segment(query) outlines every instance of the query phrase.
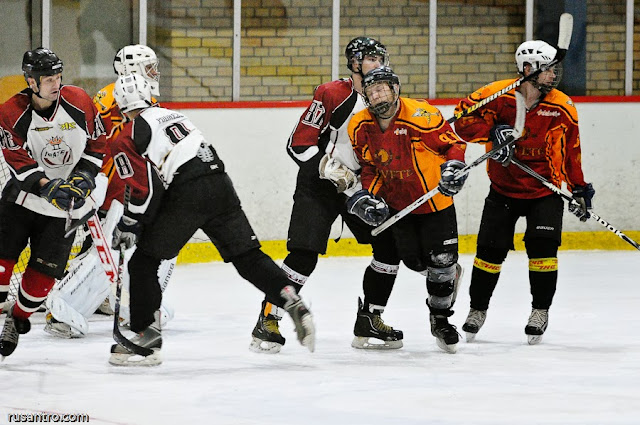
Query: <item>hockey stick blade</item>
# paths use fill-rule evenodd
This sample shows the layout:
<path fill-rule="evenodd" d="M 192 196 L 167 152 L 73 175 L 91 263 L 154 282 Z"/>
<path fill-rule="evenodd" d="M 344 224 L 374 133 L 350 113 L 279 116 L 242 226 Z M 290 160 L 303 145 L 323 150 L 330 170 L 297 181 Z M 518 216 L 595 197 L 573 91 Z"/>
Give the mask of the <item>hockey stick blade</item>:
<path fill-rule="evenodd" d="M 513 133 L 506 139 L 504 144 L 494 147 L 471 163 L 455 173 L 455 178 L 461 177 L 469 173 L 471 169 L 482 163 L 499 151 L 506 147 L 514 144 L 523 133 L 525 125 L 526 113 L 526 107 L 524 97 L 517 91 L 515 92 L 516 106 L 516 114 Z M 418 198 L 412 203 L 388 219 L 370 232 L 372 236 L 376 236 L 384 231 L 422 205 L 439 193 L 440 193 L 439 187 L 437 187 Z"/>
<path fill-rule="evenodd" d="M 68 209 L 66 218 L 65 223 L 65 232 L 67 232 L 70 228 L 72 224 L 72 217 L 75 204 L 75 198 L 71 197 L 69 205 L 69 209 Z"/>
<path fill-rule="evenodd" d="M 577 202 L 573 197 L 573 196 L 550 182 L 545 178 L 529 167 L 516 159 L 512 159 L 512 163 L 542 183 L 546 187 L 566 200 L 571 204 L 577 204 Z M 640 245 L 608 222 L 593 212 L 589 211 L 589 218 L 593 219 L 613 233 L 640 251 Z"/>
<path fill-rule="evenodd" d="M 74 223 L 67 229 L 65 229 L 65 236 L 63 237 L 67 238 L 73 234 L 77 229 L 85 224 L 97 211 L 98 210 L 91 210 L 86 214 Z"/>

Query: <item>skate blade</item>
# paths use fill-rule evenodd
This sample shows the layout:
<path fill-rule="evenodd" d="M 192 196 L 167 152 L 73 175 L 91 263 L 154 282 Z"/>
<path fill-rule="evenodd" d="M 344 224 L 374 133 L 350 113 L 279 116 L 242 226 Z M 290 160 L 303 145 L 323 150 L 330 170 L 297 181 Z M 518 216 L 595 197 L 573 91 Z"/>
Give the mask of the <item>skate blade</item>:
<path fill-rule="evenodd" d="M 85 336 L 81 334 L 74 334 L 71 329 L 65 328 L 66 329 L 61 329 L 47 322 L 43 330 L 47 333 L 53 336 L 59 338 L 68 339 L 81 338 Z"/>
<path fill-rule="evenodd" d="M 252 335 L 252 341 L 251 341 L 249 349 L 254 352 L 259 353 L 271 354 L 275 354 L 279 353 L 283 345 L 275 342 L 265 341 L 259 339 Z"/>
<path fill-rule="evenodd" d="M 465 334 L 466 338 L 466 342 L 469 343 L 474 342 L 477 335 L 477 333 L 467 332 Z"/>
<path fill-rule="evenodd" d="M 379 339 L 372 337 L 361 337 L 355 336 L 351 344 L 352 348 L 371 350 L 381 350 L 398 349 L 403 347 L 403 340 L 391 341 L 383 341 Z"/>
<path fill-rule="evenodd" d="M 136 367 L 141 366 L 156 366 L 162 364 L 162 358 L 159 350 L 154 349 L 152 354 L 148 356 L 142 356 L 130 353 L 112 353 L 109 359 L 109 364 L 116 366 L 132 366 Z"/>
<path fill-rule="evenodd" d="M 528 344 L 530 345 L 534 345 L 539 344 L 542 340 L 543 335 L 528 335 Z"/>
<path fill-rule="evenodd" d="M 442 340 L 440 338 L 436 338 L 436 341 L 439 348 L 448 353 L 453 354 L 457 352 L 457 343 L 455 344 L 447 344 Z"/>

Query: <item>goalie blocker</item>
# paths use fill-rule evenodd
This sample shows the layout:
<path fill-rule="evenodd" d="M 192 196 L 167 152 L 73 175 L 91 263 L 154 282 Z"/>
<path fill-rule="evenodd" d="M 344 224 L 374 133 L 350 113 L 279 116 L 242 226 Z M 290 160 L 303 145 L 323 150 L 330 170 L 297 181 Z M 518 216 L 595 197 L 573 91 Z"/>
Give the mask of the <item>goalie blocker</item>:
<path fill-rule="evenodd" d="M 88 320 L 107 298 L 113 310 L 115 302 L 115 289 L 112 284 L 115 274 L 101 248 L 109 249 L 109 238 L 123 213 L 123 205 L 117 201 L 113 201 L 104 221 L 103 232 L 107 239 L 106 241 L 94 241 L 94 245 L 84 254 L 73 259 L 66 274 L 56 285 L 50 293 L 45 303 L 47 310 L 47 321 L 44 330 L 52 335 L 64 338 L 79 338 L 87 335 L 89 328 Z M 176 259 L 162 261 L 158 271 L 158 279 L 163 292 L 166 287 L 174 268 Z M 124 284 L 120 317 L 121 324 L 125 325 L 129 322 L 128 292 L 129 275 L 125 268 L 123 279 Z M 161 321 L 163 326 L 174 317 L 173 309 L 162 303 L 161 308 Z M 132 248 L 126 252 L 126 260 L 130 259 L 136 248 Z M 111 258 L 117 255 L 116 251 L 111 250 Z M 95 238 L 94 231 L 91 235 Z"/>

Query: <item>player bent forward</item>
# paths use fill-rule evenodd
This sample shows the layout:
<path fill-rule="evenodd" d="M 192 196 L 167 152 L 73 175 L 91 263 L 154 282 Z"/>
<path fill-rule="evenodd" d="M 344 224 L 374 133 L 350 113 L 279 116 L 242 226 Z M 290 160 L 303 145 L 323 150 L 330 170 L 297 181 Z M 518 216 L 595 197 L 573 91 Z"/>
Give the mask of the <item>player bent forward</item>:
<path fill-rule="evenodd" d="M 153 350 L 153 354 L 138 360 L 120 344 L 112 345 L 110 363 L 118 365 L 155 365 L 161 363 L 160 352 L 162 344 L 159 311 L 162 295 L 156 274 L 161 261 L 174 257 L 200 227 L 216 246 L 225 262 L 231 262 L 242 277 L 273 298 L 288 312 L 294 321 L 299 341 L 310 350 L 314 351 L 315 331 L 311 315 L 284 273 L 273 261 L 260 250 L 260 245 L 242 209 L 236 193 L 222 161 L 213 147 L 187 117 L 176 111 L 151 106 L 151 94 L 148 82 L 138 75 L 129 75 L 117 78 L 114 94 L 120 108 L 130 120 L 110 147 L 115 153 L 114 162 L 123 165 L 114 178 L 120 178 L 132 188 L 130 204 L 114 233 L 113 246 L 131 247 L 137 240 L 137 248 L 128 265 L 130 276 L 130 328 L 138 334 L 131 340 L 136 344 Z M 157 183 L 163 183 L 167 190 L 163 190 Z"/>

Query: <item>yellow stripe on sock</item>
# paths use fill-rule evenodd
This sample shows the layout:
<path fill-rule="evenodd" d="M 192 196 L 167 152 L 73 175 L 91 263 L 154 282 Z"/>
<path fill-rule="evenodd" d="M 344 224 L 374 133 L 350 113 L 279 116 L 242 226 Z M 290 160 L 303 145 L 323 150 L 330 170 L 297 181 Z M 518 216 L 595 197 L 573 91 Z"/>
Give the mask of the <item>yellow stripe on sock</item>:
<path fill-rule="evenodd" d="M 475 257 L 473 266 L 479 269 L 489 273 L 494 274 L 500 273 L 502 265 L 503 264 L 493 264 Z"/>
<path fill-rule="evenodd" d="M 550 257 L 548 258 L 535 258 L 529 259 L 529 270 L 536 272 L 550 272 L 558 270 L 558 261 L 557 257 Z"/>

